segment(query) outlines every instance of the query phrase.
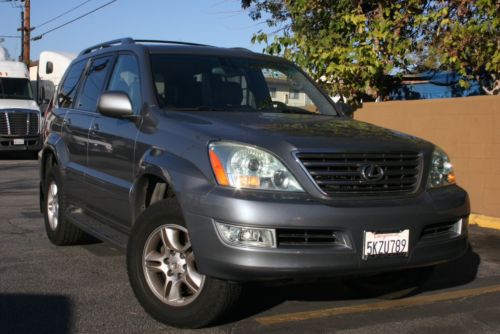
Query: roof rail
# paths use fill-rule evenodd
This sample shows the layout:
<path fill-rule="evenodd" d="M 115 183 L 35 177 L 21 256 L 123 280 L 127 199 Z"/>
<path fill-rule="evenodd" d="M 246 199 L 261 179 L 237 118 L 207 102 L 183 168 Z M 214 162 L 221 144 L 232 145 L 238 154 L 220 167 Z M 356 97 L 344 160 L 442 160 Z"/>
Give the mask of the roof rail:
<path fill-rule="evenodd" d="M 88 54 L 88 53 L 114 45 L 121 44 L 131 44 L 135 41 L 131 38 L 120 38 L 122 39 L 117 39 L 98 44 L 85 49 L 78 55 L 81 55 Z"/>
<path fill-rule="evenodd" d="M 188 45 L 191 46 L 211 46 L 209 45 L 196 43 L 186 42 L 177 41 L 163 40 L 157 40 L 141 39 L 137 39 L 132 41 L 139 43 L 149 43 L 168 44 Z"/>
<path fill-rule="evenodd" d="M 239 51 L 243 51 L 252 53 L 254 52 L 250 50 L 250 49 L 242 47 L 232 47 L 229 49 Z"/>
<path fill-rule="evenodd" d="M 195 43 L 175 41 L 164 40 L 160 40 L 138 39 L 137 40 L 130 38 L 121 38 L 101 43 L 90 47 L 83 50 L 79 55 L 83 55 L 105 48 L 110 47 L 114 45 L 125 44 L 145 43 L 172 44 L 182 45 L 197 46 L 210 46 L 210 45 Z"/>

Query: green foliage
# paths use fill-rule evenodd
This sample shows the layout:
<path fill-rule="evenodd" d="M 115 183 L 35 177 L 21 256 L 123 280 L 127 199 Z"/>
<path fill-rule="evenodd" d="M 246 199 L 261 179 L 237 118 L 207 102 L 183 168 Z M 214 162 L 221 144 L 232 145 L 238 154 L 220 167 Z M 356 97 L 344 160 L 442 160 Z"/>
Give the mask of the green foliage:
<path fill-rule="evenodd" d="M 469 1 L 459 0 L 426 1 L 422 0 L 389 0 L 383 1 L 351 0 L 242 0 L 242 7 L 248 9 L 253 20 L 265 20 L 272 33 L 260 31 L 253 35 L 252 42 L 266 44 L 264 52 L 281 55 L 297 63 L 332 94 L 340 94 L 355 102 L 367 95 L 373 98 L 386 96 L 391 89 L 400 82 L 403 74 L 417 70 L 455 70 L 468 78 L 480 79 L 486 85 L 486 78 L 498 77 L 500 60 L 499 49 L 498 5 L 494 1 L 486 0 Z"/>

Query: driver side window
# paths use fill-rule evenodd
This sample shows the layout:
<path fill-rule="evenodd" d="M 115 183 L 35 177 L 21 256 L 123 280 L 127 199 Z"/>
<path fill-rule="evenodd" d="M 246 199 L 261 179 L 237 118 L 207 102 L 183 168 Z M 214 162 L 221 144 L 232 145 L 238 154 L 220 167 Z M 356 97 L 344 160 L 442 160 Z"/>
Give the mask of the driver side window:
<path fill-rule="evenodd" d="M 120 55 L 114 67 L 107 90 L 110 91 L 122 91 L 128 95 L 132 103 L 134 113 L 137 113 L 140 107 L 141 103 L 140 81 L 139 74 L 139 69 L 137 61 L 135 57 L 131 55 Z"/>

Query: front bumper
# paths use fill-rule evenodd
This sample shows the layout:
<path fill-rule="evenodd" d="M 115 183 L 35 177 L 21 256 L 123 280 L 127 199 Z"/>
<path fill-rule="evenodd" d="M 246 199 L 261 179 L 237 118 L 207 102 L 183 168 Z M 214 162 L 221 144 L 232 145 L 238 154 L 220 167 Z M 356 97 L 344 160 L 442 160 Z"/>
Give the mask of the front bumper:
<path fill-rule="evenodd" d="M 36 136 L 22 137 L 8 137 L 0 136 L 0 152 L 5 152 L 26 151 L 39 151 L 42 146 L 42 138 L 41 134 Z M 21 144 L 18 143 L 19 140 L 23 140 L 23 143 Z"/>
<path fill-rule="evenodd" d="M 204 195 L 191 200 L 189 206 L 190 210 L 184 212 L 197 262 L 199 271 L 208 276 L 237 281 L 336 276 L 385 271 L 436 264 L 454 259 L 464 254 L 468 248 L 467 231 L 467 218 L 470 212 L 469 200 L 466 192 L 457 186 L 450 186 L 425 192 L 416 197 L 400 199 L 368 200 L 340 200 L 336 203 L 322 203 L 303 196 L 279 198 L 274 195 L 260 194 L 250 196 L 227 189 L 217 188 Z M 225 245 L 220 239 L 215 229 L 214 220 L 241 225 L 272 228 L 329 229 L 343 232 L 349 239 L 349 248 L 326 247 L 278 248 L 238 248 Z M 408 256 L 400 256 L 362 260 L 363 243 L 363 231 L 396 231 L 410 228 L 410 243 Z M 422 233 L 426 227 L 440 223 L 455 222 L 463 218 L 463 232 L 459 235 L 440 234 L 435 237 L 422 238 Z"/>

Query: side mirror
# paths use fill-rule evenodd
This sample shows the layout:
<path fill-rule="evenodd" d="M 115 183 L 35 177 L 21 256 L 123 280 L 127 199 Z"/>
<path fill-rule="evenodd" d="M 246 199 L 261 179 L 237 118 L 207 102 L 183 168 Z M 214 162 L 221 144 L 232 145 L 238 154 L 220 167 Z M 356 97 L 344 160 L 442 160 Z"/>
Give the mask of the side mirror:
<path fill-rule="evenodd" d="M 49 60 L 46 64 L 46 68 L 45 70 L 46 74 L 49 74 L 53 73 L 53 63 L 50 61 Z"/>
<path fill-rule="evenodd" d="M 338 110 L 339 110 L 346 116 L 352 118 L 355 111 L 355 109 L 351 106 L 350 105 L 343 102 L 337 102 L 336 105 Z"/>
<path fill-rule="evenodd" d="M 128 95 L 121 91 L 109 91 L 105 92 L 100 96 L 97 107 L 98 111 L 103 115 L 115 118 L 129 118 L 133 117 L 133 109 L 131 101 Z"/>

